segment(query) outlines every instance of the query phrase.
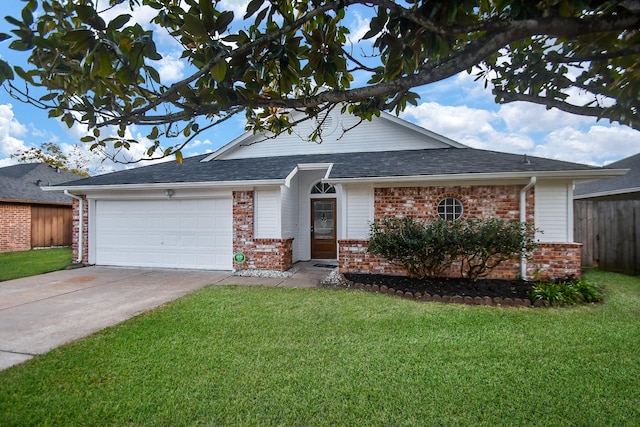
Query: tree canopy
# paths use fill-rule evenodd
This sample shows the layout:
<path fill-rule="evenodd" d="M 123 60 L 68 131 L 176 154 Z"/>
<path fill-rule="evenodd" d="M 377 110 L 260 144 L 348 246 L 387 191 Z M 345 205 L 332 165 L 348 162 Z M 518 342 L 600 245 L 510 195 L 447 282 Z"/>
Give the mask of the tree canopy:
<path fill-rule="evenodd" d="M 359 0 L 248 0 L 244 16 L 237 16 L 215 0 L 27 0 L 20 16 L 5 18 L 14 27 L 9 34 L 0 34 L 0 40 L 10 40 L 9 49 L 29 52 L 28 68 L 0 61 L 0 81 L 11 96 L 44 109 L 70 126 L 78 122 L 90 128 L 83 140 L 98 149 L 106 144 L 127 148 L 136 141 L 124 137 L 127 125 L 149 125 L 148 138 L 155 142 L 146 153 L 151 157 L 175 153 L 180 162 L 180 150 L 200 133 L 241 112 L 246 115 L 248 129 L 277 133 L 291 131 L 297 120 L 289 112 L 299 110 L 307 117 L 322 118 L 325 111 L 338 107 L 367 119 L 385 110 L 399 113 L 409 104 L 417 104 L 418 95 L 413 90 L 468 70 L 492 86 L 496 102 L 529 101 L 581 115 L 594 116 L 640 129 L 640 2 L 633 0 L 590 1 L 586 0 Z M 130 12 L 107 18 L 114 7 L 126 7 L 127 12 L 143 4 L 154 9 L 153 23 L 172 37 L 182 50 L 182 59 L 188 63 L 189 75 L 178 82 L 164 84 L 158 71 L 162 58 L 155 44 L 160 35 L 132 21 Z M 352 10 L 365 10 L 371 18 L 369 30 L 363 38 L 371 43 L 367 52 L 350 41 L 347 17 Z M 163 147 L 160 141 L 174 137 L 177 142 Z M 118 128 L 117 134 L 103 132 L 112 125 Z M 310 138 L 320 138 L 321 125 Z M 31 87 L 43 88 L 46 92 L 32 91 Z"/>
<path fill-rule="evenodd" d="M 10 156 L 22 163 L 31 163 L 35 162 L 48 164 L 83 177 L 87 177 L 91 176 L 91 172 L 89 164 L 89 155 L 84 153 L 78 145 L 74 145 L 68 154 L 65 154 L 63 150 L 58 144 L 51 142 L 47 142 L 38 147 L 32 147 L 24 150 L 20 150 Z"/>

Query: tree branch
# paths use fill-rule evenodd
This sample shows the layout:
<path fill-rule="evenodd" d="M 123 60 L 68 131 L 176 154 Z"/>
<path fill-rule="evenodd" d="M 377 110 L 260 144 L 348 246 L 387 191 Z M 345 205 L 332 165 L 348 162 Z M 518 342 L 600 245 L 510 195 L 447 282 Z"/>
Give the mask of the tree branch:
<path fill-rule="evenodd" d="M 529 102 L 543 105 L 549 108 L 555 108 L 569 113 L 586 116 L 595 117 L 598 119 L 606 119 L 618 121 L 619 119 L 618 115 L 612 114 L 610 108 L 595 106 L 579 106 L 549 97 L 507 92 L 496 89 L 494 89 L 494 94 L 501 98 L 500 103 L 509 103 L 519 101 Z M 628 118 L 628 125 L 637 130 L 640 130 L 640 117 L 635 115 Z"/>
<path fill-rule="evenodd" d="M 640 46 L 632 46 L 618 50 L 599 53 L 594 53 L 590 55 L 578 56 L 573 57 L 560 55 L 558 52 L 550 52 L 546 57 L 547 60 L 552 63 L 565 63 L 588 62 L 592 62 L 601 61 L 640 54 Z"/>

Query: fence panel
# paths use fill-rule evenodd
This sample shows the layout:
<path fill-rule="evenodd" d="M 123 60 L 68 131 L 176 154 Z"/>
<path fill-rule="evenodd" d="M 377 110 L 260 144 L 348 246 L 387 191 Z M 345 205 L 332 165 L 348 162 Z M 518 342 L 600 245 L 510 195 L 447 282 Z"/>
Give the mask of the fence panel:
<path fill-rule="evenodd" d="M 72 238 L 72 215 L 70 207 L 48 206 L 32 206 L 31 219 L 31 244 L 32 248 L 41 247 L 64 246 L 70 246 Z"/>
<path fill-rule="evenodd" d="M 574 204 L 574 237 L 577 242 L 583 243 L 582 258 L 582 265 L 587 268 L 596 267 L 604 270 L 634 274 L 640 273 L 640 200 L 576 200 Z"/>

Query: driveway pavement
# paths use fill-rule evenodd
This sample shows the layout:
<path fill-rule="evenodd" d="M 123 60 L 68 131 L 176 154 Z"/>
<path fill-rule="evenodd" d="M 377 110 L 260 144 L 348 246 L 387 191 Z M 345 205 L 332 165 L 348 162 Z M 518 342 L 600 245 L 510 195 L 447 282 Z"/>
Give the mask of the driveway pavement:
<path fill-rule="evenodd" d="M 55 272 L 16 280 L 0 282 L 0 370 L 25 361 L 39 354 L 43 354 L 60 345 L 80 338 L 178 298 L 209 284 L 235 284 L 307 287 L 317 286 L 328 271 L 301 269 L 288 279 L 278 278 L 234 277 L 230 271 L 208 271 L 99 267 L 95 266 Z"/>

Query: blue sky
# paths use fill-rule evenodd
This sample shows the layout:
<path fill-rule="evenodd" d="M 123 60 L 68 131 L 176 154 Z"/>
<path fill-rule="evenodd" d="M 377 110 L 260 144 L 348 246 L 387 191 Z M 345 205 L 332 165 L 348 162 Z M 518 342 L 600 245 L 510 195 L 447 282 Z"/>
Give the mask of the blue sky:
<path fill-rule="evenodd" d="M 495 104 L 490 89 L 485 89 L 483 83 L 474 81 L 474 76 L 463 73 L 439 83 L 415 89 L 421 96 L 418 107 L 409 107 L 400 117 L 475 148 L 526 154 L 595 165 L 602 165 L 640 152 L 640 132 L 624 126 L 614 125 L 587 117 L 576 116 L 529 103 Z M 15 163 L 10 154 L 48 142 L 54 142 L 69 151 L 87 133 L 79 125 L 69 129 L 57 120 L 48 118 L 46 112 L 12 99 L 4 90 L 0 89 L 0 167 Z M 183 151 L 185 156 L 211 152 L 244 132 L 244 116 L 240 115 L 202 134 Z M 180 52 L 170 38 L 156 31 L 156 42 L 163 57 L 159 69 L 165 85 L 180 79 L 188 73 L 188 66 L 179 60 Z M 367 10 L 361 9 L 349 13 L 351 37 L 355 45 L 354 50 L 362 48 L 367 51 L 369 41 L 359 41 L 368 28 Z M 149 130 L 130 127 L 129 134 L 140 142 L 126 157 L 138 158 L 149 143 L 144 136 Z M 25 56 L 9 50 L 7 41 L 0 44 L 0 56 L 13 64 L 25 63 Z M 154 10 L 139 7 L 133 14 L 136 21 L 148 28 L 154 28 L 149 22 Z M 104 172 L 130 167 L 109 162 L 100 163 L 100 158 L 93 158 L 93 169 Z M 240 18 L 248 1 L 228 0 L 220 2 L 237 13 Z M 6 3 L 3 15 L 19 16 L 22 2 L 12 1 Z M 0 32 L 7 32 L 11 27 L 3 19 L 0 23 Z M 578 100 L 582 95 L 576 92 L 571 96 Z M 112 11 L 114 16 L 124 11 Z"/>

